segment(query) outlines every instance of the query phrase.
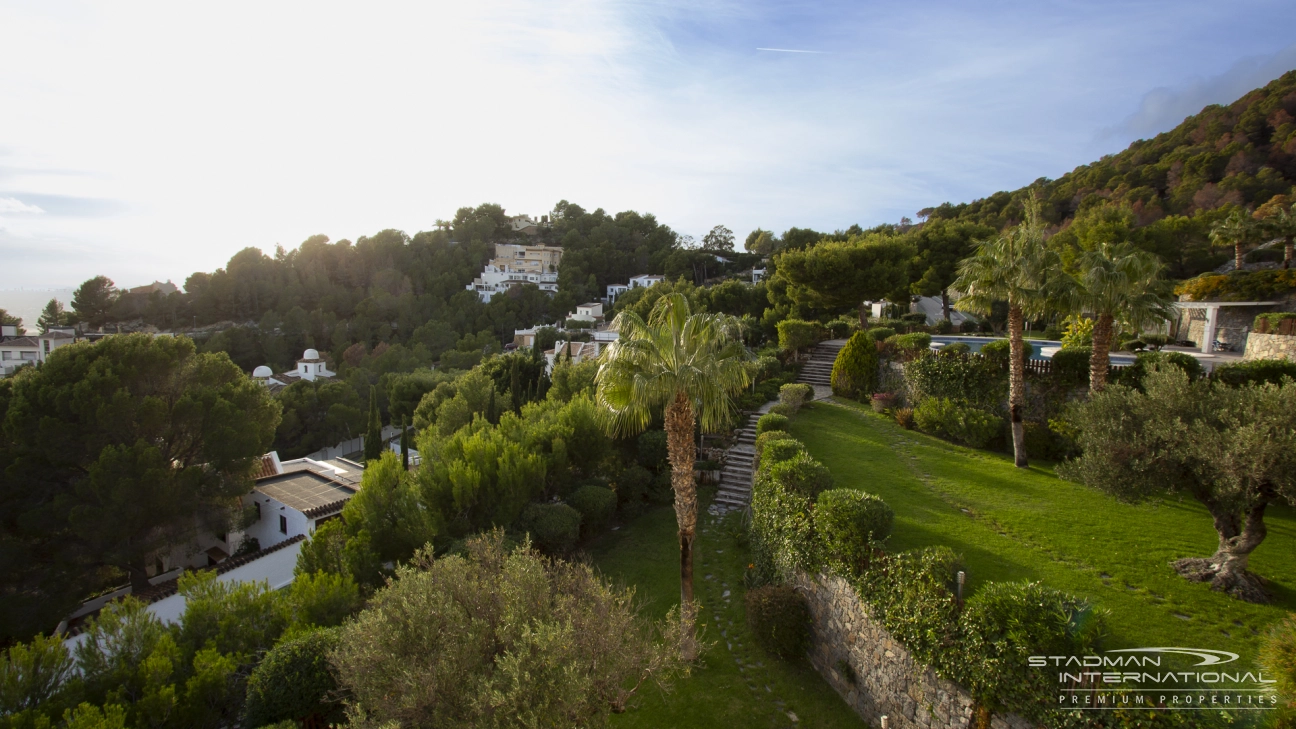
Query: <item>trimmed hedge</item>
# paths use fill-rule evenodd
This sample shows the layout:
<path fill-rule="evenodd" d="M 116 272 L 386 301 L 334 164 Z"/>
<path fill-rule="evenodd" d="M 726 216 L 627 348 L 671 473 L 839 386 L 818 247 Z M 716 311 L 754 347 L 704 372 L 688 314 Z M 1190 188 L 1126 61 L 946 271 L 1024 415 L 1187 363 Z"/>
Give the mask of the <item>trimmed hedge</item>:
<path fill-rule="evenodd" d="M 998 339 L 982 346 L 980 352 L 983 356 L 996 362 L 998 366 L 1006 368 L 1008 363 L 1012 345 L 1008 339 Z M 1031 359 L 1035 352 L 1034 345 L 1024 339 L 1023 344 L 1023 362 Z"/>
<path fill-rule="evenodd" d="M 791 460 L 806 453 L 806 447 L 799 441 L 790 437 L 788 438 L 769 441 L 759 453 L 759 463 L 770 465 Z"/>
<path fill-rule="evenodd" d="M 830 380 L 834 395 L 860 400 L 870 396 L 876 391 L 878 384 L 878 372 L 879 362 L 876 341 L 872 333 L 856 332 L 838 354 L 833 365 Z"/>
<path fill-rule="evenodd" d="M 813 386 L 805 383 L 790 383 L 781 386 L 779 392 L 780 405 L 791 408 L 791 413 L 795 414 L 803 405 L 813 400 L 814 394 Z"/>
<path fill-rule="evenodd" d="M 768 413 L 763 415 L 757 420 L 756 433 L 759 435 L 772 430 L 786 430 L 790 420 L 784 415 L 776 413 Z"/>
<path fill-rule="evenodd" d="M 1136 357 L 1134 365 L 1117 371 L 1112 379 L 1115 383 L 1137 388 L 1141 390 L 1144 377 L 1155 364 L 1165 364 L 1172 365 L 1181 369 L 1188 375 L 1189 379 L 1195 381 L 1203 375 L 1203 367 L 1197 359 L 1181 352 L 1173 352 L 1156 351 L 1139 353 Z"/>
<path fill-rule="evenodd" d="M 1211 375 L 1213 379 L 1233 387 L 1239 387 L 1254 383 L 1267 383 L 1280 384 L 1285 376 L 1296 379 L 1296 363 L 1285 360 L 1253 360 L 1216 367 Z"/>
<path fill-rule="evenodd" d="M 915 332 L 913 333 L 898 335 L 889 340 L 892 345 L 898 349 L 919 352 L 929 351 L 932 340 L 931 335 L 923 332 Z"/>
<path fill-rule="evenodd" d="M 859 490 L 838 488 L 823 491 L 818 495 L 814 517 L 815 525 L 826 560 L 851 574 L 857 573 L 867 562 L 872 553 L 891 535 L 895 512 L 879 497 Z"/>
<path fill-rule="evenodd" d="M 756 642 L 770 654 L 786 660 L 792 660 L 803 656 L 809 644 L 811 618 L 805 598 L 786 585 L 768 585 L 748 591 L 744 598 L 748 625 Z"/>
<path fill-rule="evenodd" d="M 1063 387 L 1075 387 L 1088 383 L 1090 371 L 1090 360 L 1092 353 L 1092 347 L 1062 349 L 1054 354 L 1051 359 L 1051 376 L 1055 383 Z"/>
<path fill-rule="evenodd" d="M 983 357 L 925 356 L 913 359 L 904 365 L 904 374 L 910 400 L 916 403 L 928 398 L 946 398 L 988 409 L 997 407 L 1007 390 L 1005 372 L 992 360 Z"/>
<path fill-rule="evenodd" d="M 894 328 L 883 326 L 877 326 L 867 330 L 867 333 L 877 342 L 884 341 L 897 334 L 897 332 Z"/>
<path fill-rule="evenodd" d="M 546 552 L 552 554 L 564 554 L 571 551 L 579 537 L 582 517 L 580 512 L 566 504 L 538 504 L 534 503 L 527 506 L 521 515 L 520 524 L 522 529 L 530 533 L 536 545 Z"/>
<path fill-rule="evenodd" d="M 777 462 L 762 460 L 762 468 L 770 477 L 778 481 L 784 489 L 804 497 L 813 499 L 833 485 L 832 473 L 821 463 L 803 452 L 787 460 Z"/>
<path fill-rule="evenodd" d="M 778 403 L 770 407 L 767 413 L 779 415 L 790 418 L 797 412 L 792 406 L 781 403 Z"/>

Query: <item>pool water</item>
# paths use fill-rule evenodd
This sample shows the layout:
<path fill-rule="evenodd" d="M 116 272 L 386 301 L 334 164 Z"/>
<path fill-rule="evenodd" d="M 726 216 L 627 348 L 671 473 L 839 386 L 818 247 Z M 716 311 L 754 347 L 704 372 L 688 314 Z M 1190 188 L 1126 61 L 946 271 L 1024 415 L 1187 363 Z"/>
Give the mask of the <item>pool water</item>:
<path fill-rule="evenodd" d="M 968 344 L 972 352 L 979 352 L 985 344 L 1005 339 L 1001 337 L 982 337 L 966 336 L 932 335 L 932 349 L 938 349 L 948 344 L 956 342 L 962 342 Z M 1051 360 L 1052 354 L 1061 348 L 1061 341 L 1031 339 L 1027 340 L 1034 348 L 1031 360 Z M 1112 363 L 1117 364 L 1133 363 L 1134 359 L 1130 354 L 1113 352 L 1109 355 Z"/>

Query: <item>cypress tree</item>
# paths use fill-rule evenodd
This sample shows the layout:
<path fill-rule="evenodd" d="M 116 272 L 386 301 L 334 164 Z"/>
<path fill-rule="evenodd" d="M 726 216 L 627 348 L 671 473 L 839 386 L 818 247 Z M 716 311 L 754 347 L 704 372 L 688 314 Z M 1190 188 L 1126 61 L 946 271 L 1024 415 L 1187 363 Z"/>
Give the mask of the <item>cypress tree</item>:
<path fill-rule="evenodd" d="M 520 412 L 523 396 L 519 363 L 519 358 L 513 357 L 510 370 L 510 388 L 511 404 L 513 412 Z"/>
<path fill-rule="evenodd" d="M 877 388 L 879 361 L 874 340 L 870 333 L 857 331 L 839 353 L 834 363 L 831 375 L 831 383 L 834 394 L 859 400 L 871 397 Z"/>
<path fill-rule="evenodd" d="M 489 423 L 495 424 L 496 420 L 496 412 L 495 414 L 496 406 L 495 399 L 496 395 L 495 391 L 492 387 L 489 397 L 486 414 L 486 418 Z"/>
<path fill-rule="evenodd" d="M 409 471 L 409 436 L 407 423 L 405 418 L 402 418 L 401 425 L 402 430 L 400 444 L 403 470 Z"/>
<path fill-rule="evenodd" d="M 382 453 L 383 447 L 381 431 L 382 427 L 376 397 L 376 388 L 371 386 L 369 415 L 363 451 L 363 457 L 366 462 L 379 459 Z"/>

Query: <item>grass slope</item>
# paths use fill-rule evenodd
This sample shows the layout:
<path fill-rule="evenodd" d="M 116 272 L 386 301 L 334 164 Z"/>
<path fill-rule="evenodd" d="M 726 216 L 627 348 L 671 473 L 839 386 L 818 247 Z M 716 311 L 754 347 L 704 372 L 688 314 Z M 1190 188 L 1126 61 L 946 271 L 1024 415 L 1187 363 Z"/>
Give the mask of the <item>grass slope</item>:
<path fill-rule="evenodd" d="M 746 627 L 741 579 L 748 563 L 748 555 L 732 533 L 715 518 L 703 513 L 696 542 L 695 589 L 702 606 L 699 620 L 707 626 L 703 639 L 712 644 L 690 676 L 677 680 L 670 694 L 647 685 L 626 713 L 613 716 L 613 727 L 793 727 L 788 711 L 796 715 L 801 727 L 862 727 L 866 726 L 805 660 L 793 665 L 769 657 L 754 643 Z M 634 586 L 645 613 L 658 619 L 679 602 L 679 554 L 674 509 L 659 507 L 589 545 L 593 563 L 613 581 Z"/>
<path fill-rule="evenodd" d="M 1212 555 L 1218 543 L 1210 517 L 1196 501 L 1164 501 L 1135 505 L 1121 503 L 1101 493 L 1057 478 L 1048 464 L 1017 470 L 1008 456 L 963 448 L 896 426 L 892 420 L 853 404 L 816 404 L 794 419 L 790 429 L 833 473 L 837 486 L 858 488 L 880 495 L 896 512 L 896 524 L 889 545 L 895 551 L 930 545 L 947 545 L 965 558 L 971 594 L 987 581 L 1032 579 L 1086 598 L 1110 611 L 1111 634 L 1106 647 L 1189 646 L 1235 651 L 1247 664 L 1255 660 L 1261 636 L 1288 610 L 1296 609 L 1296 516 L 1291 509 L 1271 508 L 1267 513 L 1268 538 L 1252 555 L 1251 569 L 1268 580 L 1275 604 L 1262 606 L 1244 603 L 1178 577 L 1168 564 L 1175 558 Z"/>

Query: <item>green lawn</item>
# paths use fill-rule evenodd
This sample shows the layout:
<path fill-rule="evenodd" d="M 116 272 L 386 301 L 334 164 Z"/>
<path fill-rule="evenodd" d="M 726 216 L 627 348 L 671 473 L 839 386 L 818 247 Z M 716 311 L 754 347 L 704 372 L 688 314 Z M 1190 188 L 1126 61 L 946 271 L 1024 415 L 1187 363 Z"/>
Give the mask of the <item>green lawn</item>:
<path fill-rule="evenodd" d="M 793 727 L 788 711 L 796 715 L 799 727 L 865 727 L 864 723 L 805 661 L 792 665 L 767 656 L 752 642 L 744 618 L 742 576 L 749 560 L 743 548 L 717 520 L 703 512 L 696 541 L 695 590 L 702 607 L 699 622 L 707 624 L 704 639 L 712 644 L 690 676 L 676 680 L 672 692 L 664 694 L 653 686 L 645 687 L 628 712 L 613 717 L 614 727 Z M 633 586 L 646 614 L 658 619 L 679 602 L 679 555 L 674 510 L 661 506 L 597 540 L 589 548 L 594 565 L 615 582 Z"/>
<path fill-rule="evenodd" d="M 930 545 L 948 545 L 966 561 L 970 593 L 987 581 L 1030 579 L 1081 596 L 1110 611 L 1108 647 L 1188 646 L 1237 651 L 1244 661 L 1254 661 L 1261 635 L 1286 612 L 1296 609 L 1296 516 L 1290 508 L 1272 508 L 1267 513 L 1268 538 L 1253 554 L 1250 568 L 1268 581 L 1276 603 L 1265 606 L 1247 604 L 1178 577 L 1169 565 L 1176 558 L 1212 555 L 1218 543 L 1208 515 L 1195 501 L 1165 501 L 1136 505 L 1123 504 L 1096 491 L 1056 478 L 1050 464 L 1034 464 L 1028 469 L 1016 469 L 1008 456 L 963 448 L 896 426 L 890 419 L 855 404 L 818 403 L 796 416 L 789 429 L 831 470 L 838 486 L 858 488 L 880 495 L 897 513 L 889 548 L 895 551 Z"/>

